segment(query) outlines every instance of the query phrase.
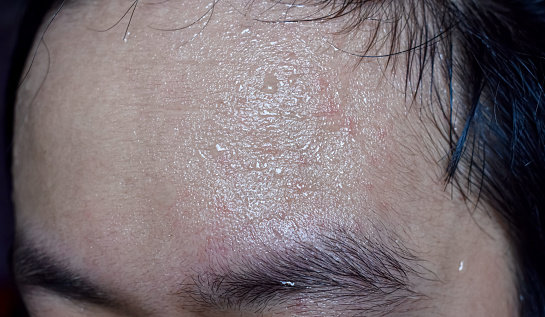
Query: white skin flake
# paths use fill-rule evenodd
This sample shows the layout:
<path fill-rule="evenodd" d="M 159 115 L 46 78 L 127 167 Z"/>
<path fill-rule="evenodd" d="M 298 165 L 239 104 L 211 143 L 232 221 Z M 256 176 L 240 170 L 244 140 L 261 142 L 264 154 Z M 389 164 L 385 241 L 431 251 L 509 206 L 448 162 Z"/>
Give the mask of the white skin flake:
<path fill-rule="evenodd" d="M 218 144 L 216 144 L 216 150 L 219 151 L 219 152 L 229 150 L 226 148 L 222 147 Z"/>

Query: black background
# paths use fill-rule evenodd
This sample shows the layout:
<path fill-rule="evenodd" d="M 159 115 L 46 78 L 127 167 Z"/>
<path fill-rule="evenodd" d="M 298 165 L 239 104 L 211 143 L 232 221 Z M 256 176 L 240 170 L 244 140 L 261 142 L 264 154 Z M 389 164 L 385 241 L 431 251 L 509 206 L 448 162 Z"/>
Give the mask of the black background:
<path fill-rule="evenodd" d="M 19 31 L 23 14 L 28 2 L 27 0 L 0 0 L 0 118 L 0 147 L 1 151 L 0 156 L 0 317 L 14 317 L 27 316 L 23 310 L 10 274 L 9 256 L 13 238 L 13 231 L 14 225 L 10 189 L 10 159 L 11 155 L 10 146 L 10 123 L 12 119 L 12 113 L 8 95 L 8 80 L 14 54 L 13 52 Z"/>

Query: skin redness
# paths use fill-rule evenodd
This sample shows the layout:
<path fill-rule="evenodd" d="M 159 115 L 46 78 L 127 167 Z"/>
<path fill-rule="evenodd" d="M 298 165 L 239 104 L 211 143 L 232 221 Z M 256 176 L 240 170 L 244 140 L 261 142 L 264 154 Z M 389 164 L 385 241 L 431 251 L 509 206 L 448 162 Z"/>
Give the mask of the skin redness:
<path fill-rule="evenodd" d="M 481 209 L 471 213 L 458 192 L 444 189 L 441 131 L 419 103 L 408 102 L 403 55 L 391 60 L 353 56 L 372 33 L 373 20 L 347 31 L 352 14 L 330 20 L 272 23 L 323 15 L 331 8 L 264 1 L 138 1 L 93 1 L 68 1 L 48 29 L 29 74 L 19 90 L 16 112 L 13 172 L 17 227 L 15 269 L 26 303 L 34 316 L 513 316 L 514 281 L 493 276 L 511 276 L 510 248 L 500 227 Z M 377 32 L 373 50 L 376 55 L 389 52 L 387 30 Z"/>

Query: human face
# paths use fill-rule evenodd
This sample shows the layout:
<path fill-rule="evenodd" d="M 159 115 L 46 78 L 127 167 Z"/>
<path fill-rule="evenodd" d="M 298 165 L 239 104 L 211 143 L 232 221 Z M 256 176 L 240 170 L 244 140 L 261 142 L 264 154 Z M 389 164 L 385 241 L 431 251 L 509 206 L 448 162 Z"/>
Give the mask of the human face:
<path fill-rule="evenodd" d="M 305 17 L 317 7 L 274 5 L 266 1 L 234 1 L 139 2 L 123 40 L 130 13 L 110 30 L 131 2 L 98 0 L 65 7 L 48 30 L 28 76 L 20 88 L 16 110 L 13 170 L 18 242 L 15 253 L 16 270 L 23 295 L 33 316 L 513 316 L 516 311 L 512 256 L 501 226 L 480 207 L 473 213 L 456 189 L 446 191 L 443 180 L 445 144 L 436 121 L 422 114 L 423 105 L 407 103 L 405 77 L 387 67 L 384 58 L 360 59 L 346 52 L 358 48 L 356 39 L 370 35 L 363 27 L 348 34 L 341 32 L 348 16 L 329 21 L 270 23 L 289 15 Z M 389 49 L 377 44 L 377 53 Z"/>

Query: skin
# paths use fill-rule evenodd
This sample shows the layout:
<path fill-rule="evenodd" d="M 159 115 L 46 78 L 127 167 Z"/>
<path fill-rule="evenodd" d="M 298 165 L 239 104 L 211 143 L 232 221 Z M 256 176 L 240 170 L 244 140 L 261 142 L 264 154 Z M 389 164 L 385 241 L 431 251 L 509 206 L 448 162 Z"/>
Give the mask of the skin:
<path fill-rule="evenodd" d="M 259 256 L 273 249 L 288 249 L 301 242 L 314 243 L 323 232 L 340 226 L 365 239 L 396 237 L 421 260 L 420 277 L 410 281 L 411 288 L 425 295 L 416 312 L 390 313 L 394 316 L 514 316 L 516 309 L 512 254 L 501 225 L 482 208 L 469 207 L 458 192 L 443 183 L 446 143 L 434 121 L 420 111 L 424 106 L 406 103 L 403 72 L 386 71 L 384 58 L 360 59 L 343 51 L 357 49 L 353 38 L 367 33 L 353 30 L 350 37 L 339 33 L 346 21 L 291 23 L 267 23 L 256 20 L 278 20 L 286 10 L 258 0 L 251 7 L 240 1 L 218 1 L 211 19 L 207 17 L 185 29 L 164 32 L 189 24 L 207 12 L 208 1 L 192 0 L 183 5 L 174 1 L 155 4 L 139 3 L 131 22 L 126 41 L 122 40 L 129 16 L 111 30 L 99 32 L 114 24 L 129 6 L 124 1 L 97 1 L 63 9 L 44 37 L 49 53 L 41 45 L 29 75 L 20 88 L 16 111 L 13 170 L 17 233 L 126 300 L 124 311 L 66 299 L 42 288 L 21 286 L 32 316 L 254 316 L 255 312 L 202 310 L 196 313 L 186 301 L 172 296 L 180 284 L 204 268 L 219 268 L 248 256 Z M 340 316 L 333 300 L 321 306 L 305 299 L 299 310 L 276 306 L 261 313 L 265 316 Z M 304 16 L 306 8 L 301 8 L 289 14 Z"/>

